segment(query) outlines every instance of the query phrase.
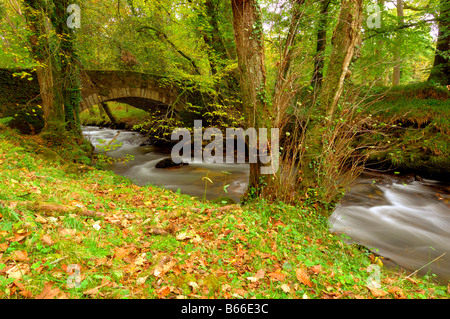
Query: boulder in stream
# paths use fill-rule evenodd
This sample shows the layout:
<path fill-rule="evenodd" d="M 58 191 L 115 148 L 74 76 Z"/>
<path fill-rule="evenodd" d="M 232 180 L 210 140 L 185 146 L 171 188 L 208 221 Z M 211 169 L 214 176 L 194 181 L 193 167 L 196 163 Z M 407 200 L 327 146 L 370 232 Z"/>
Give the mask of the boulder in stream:
<path fill-rule="evenodd" d="M 188 163 L 183 163 L 185 162 L 180 163 L 176 163 L 169 157 L 170 158 L 165 158 L 159 161 L 155 166 L 155 168 L 166 168 L 179 167 L 184 165 L 188 165 Z"/>

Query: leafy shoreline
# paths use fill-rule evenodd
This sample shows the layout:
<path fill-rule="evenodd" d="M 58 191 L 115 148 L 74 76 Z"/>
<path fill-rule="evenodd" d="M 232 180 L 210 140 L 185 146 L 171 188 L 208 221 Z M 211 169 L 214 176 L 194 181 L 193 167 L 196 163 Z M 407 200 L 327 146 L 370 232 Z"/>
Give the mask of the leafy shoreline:
<path fill-rule="evenodd" d="M 311 208 L 269 204 L 259 201 L 246 206 L 232 205 L 222 207 L 153 186 L 138 187 L 125 178 L 81 164 L 75 164 L 68 159 L 46 160 L 43 150 L 46 142 L 38 136 L 22 136 L 2 126 L 0 134 L 0 178 L 0 298 L 263 298 L 449 298 L 449 287 L 434 283 L 432 277 L 405 277 L 411 272 L 402 272 L 384 267 L 380 268 L 380 288 L 368 287 L 369 265 L 383 263 L 374 254 L 355 245 L 347 245 L 337 236 L 329 233 L 327 221 Z M 72 265 L 77 265 L 81 281 L 77 281 Z M 75 281 L 80 287 L 69 288 Z M 91 216 L 85 215 L 87 211 L 97 213 Z"/>

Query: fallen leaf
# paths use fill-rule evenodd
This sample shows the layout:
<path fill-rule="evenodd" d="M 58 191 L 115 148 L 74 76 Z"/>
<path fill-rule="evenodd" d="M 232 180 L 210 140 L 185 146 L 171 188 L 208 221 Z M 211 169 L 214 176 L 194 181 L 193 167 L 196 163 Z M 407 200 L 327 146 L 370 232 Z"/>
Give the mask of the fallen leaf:
<path fill-rule="evenodd" d="M 246 290 L 238 288 L 239 289 L 235 289 L 234 292 L 238 295 L 244 297 L 249 293 Z"/>
<path fill-rule="evenodd" d="M 9 246 L 9 244 L 5 242 L 4 243 L 0 243 L 0 251 L 6 251 L 6 250 Z"/>
<path fill-rule="evenodd" d="M 222 285 L 221 289 L 223 293 L 224 292 L 231 291 L 231 286 L 229 284 L 226 284 Z"/>
<path fill-rule="evenodd" d="M 312 282 L 311 282 L 307 273 L 304 269 L 301 268 L 296 270 L 296 276 L 300 283 L 301 283 L 309 287 L 312 287 Z"/>
<path fill-rule="evenodd" d="M 46 219 L 40 215 L 38 214 L 36 218 L 35 219 L 36 222 L 43 223 L 47 223 L 47 219 Z"/>
<path fill-rule="evenodd" d="M 149 276 L 147 275 L 148 276 L 140 277 L 136 280 L 136 284 L 139 285 L 143 285 L 146 281 Z"/>
<path fill-rule="evenodd" d="M 103 294 L 99 292 L 100 288 L 104 287 L 107 284 L 104 284 L 99 286 L 85 291 L 84 290 L 83 294 L 89 296 L 100 296 L 100 297 L 104 296 Z"/>
<path fill-rule="evenodd" d="M 27 261 L 29 260 L 28 255 L 26 251 L 13 251 L 10 258 L 15 261 Z"/>
<path fill-rule="evenodd" d="M 150 234 L 155 235 L 168 235 L 169 233 L 165 230 L 161 228 L 156 227 L 152 227 L 149 231 Z"/>
<path fill-rule="evenodd" d="M 115 253 L 113 257 L 113 258 L 118 259 L 122 259 L 127 256 L 130 252 L 129 250 L 121 247 L 115 247 L 114 249 Z"/>
<path fill-rule="evenodd" d="M 387 295 L 388 293 L 380 289 L 373 287 L 366 286 L 369 290 L 371 292 L 372 296 L 377 298 L 379 297 L 383 297 Z"/>
<path fill-rule="evenodd" d="M 321 272 L 322 268 L 323 267 L 320 264 L 313 266 L 308 269 L 315 274 L 317 274 Z"/>
<path fill-rule="evenodd" d="M 246 278 L 252 282 L 255 282 L 259 280 L 260 279 L 264 278 L 265 274 L 265 271 L 262 269 L 260 269 L 255 275 L 251 277 L 248 277 Z"/>
<path fill-rule="evenodd" d="M 189 232 L 181 232 L 176 235 L 176 240 L 182 241 L 193 237 L 195 235 Z"/>
<path fill-rule="evenodd" d="M 271 272 L 273 273 L 269 273 L 268 276 L 278 281 L 282 281 L 286 278 L 286 274 L 279 272 Z"/>
<path fill-rule="evenodd" d="M 159 298 L 162 298 L 168 295 L 169 293 L 170 295 L 170 287 L 168 286 L 164 286 L 166 287 L 163 287 L 158 290 L 156 290 L 156 292 Z"/>
<path fill-rule="evenodd" d="M 27 290 L 22 290 L 18 293 L 21 295 L 25 297 L 26 298 L 32 298 L 33 296 L 31 292 Z"/>
<path fill-rule="evenodd" d="M 192 287 L 193 290 L 197 290 L 199 287 L 197 283 L 192 281 L 187 284 Z"/>
<path fill-rule="evenodd" d="M 53 243 L 52 239 L 51 239 L 50 235 L 46 234 L 44 234 L 41 239 L 44 243 L 48 245 L 52 245 Z"/>
<path fill-rule="evenodd" d="M 76 229 L 63 229 L 59 231 L 59 234 L 64 237 L 67 236 L 75 236 L 76 233 Z"/>
<path fill-rule="evenodd" d="M 285 225 L 282 221 L 278 220 L 274 222 L 273 225 L 274 226 L 279 226 L 286 227 L 286 223 Z"/>
<path fill-rule="evenodd" d="M 285 293 L 289 293 L 291 290 L 289 286 L 290 285 L 284 284 L 281 286 L 281 288 Z"/>
<path fill-rule="evenodd" d="M 53 288 L 54 282 L 46 282 L 43 289 L 41 293 L 36 296 L 35 299 L 56 299 L 54 298 L 61 299 L 67 299 L 66 295 L 58 288 L 57 287 Z"/>
<path fill-rule="evenodd" d="M 394 286 L 388 290 L 388 292 L 394 295 L 396 299 L 404 299 L 406 298 L 402 289 L 398 287 Z"/>
<path fill-rule="evenodd" d="M 19 242 L 26 238 L 27 236 L 31 234 L 31 230 L 30 232 L 20 233 L 15 234 L 15 236 L 9 240 L 12 242 Z"/>

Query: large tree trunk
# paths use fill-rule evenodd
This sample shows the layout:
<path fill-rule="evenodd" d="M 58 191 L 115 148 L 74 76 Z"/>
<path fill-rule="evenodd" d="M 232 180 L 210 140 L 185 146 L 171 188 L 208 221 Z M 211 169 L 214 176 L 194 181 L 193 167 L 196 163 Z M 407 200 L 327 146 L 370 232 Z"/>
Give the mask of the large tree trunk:
<path fill-rule="evenodd" d="M 401 68 L 401 64 L 400 59 L 401 61 L 400 50 L 402 41 L 401 37 L 402 36 L 398 33 L 402 31 L 397 31 L 396 38 L 397 46 L 394 50 L 394 62 L 395 64 L 393 68 L 393 85 L 396 86 L 400 84 Z M 403 3 L 403 1 L 401 0 L 397 0 L 397 11 L 398 23 L 400 27 L 404 22 Z"/>
<path fill-rule="evenodd" d="M 341 135 L 340 126 L 336 124 L 335 119 L 340 116 L 336 111 L 344 89 L 345 79 L 351 74 L 349 67 L 354 56 L 356 47 L 360 44 L 363 12 L 362 7 L 362 0 L 342 0 L 338 22 L 332 37 L 332 50 L 326 74 L 320 90 L 318 100 L 307 127 L 301 165 L 302 175 L 301 189 L 305 191 L 319 187 L 325 188 L 339 178 L 340 169 L 337 165 L 341 150 L 336 147 L 337 138 Z M 330 199 L 332 192 L 326 189 L 325 193 L 328 201 Z"/>
<path fill-rule="evenodd" d="M 342 0 L 340 13 L 337 26 L 334 32 L 332 40 L 333 47 L 327 72 L 321 92 L 321 108 L 325 111 L 329 121 L 332 121 L 335 110 L 343 91 L 345 78 L 351 75 L 349 67 L 355 53 L 356 46 L 360 44 L 361 38 L 361 30 L 363 14 L 362 5 L 362 0 Z"/>
<path fill-rule="evenodd" d="M 75 36 L 75 31 L 70 29 L 66 22 L 66 10 L 70 3 L 68 0 L 54 0 L 55 10 L 54 14 L 52 16 L 52 22 L 55 28 L 56 32 L 60 39 L 61 67 L 59 74 L 62 79 L 61 84 L 61 92 L 63 100 L 66 125 L 67 129 L 81 136 L 81 132 L 79 118 L 79 107 L 81 100 L 81 95 L 80 72 L 74 46 Z"/>
<path fill-rule="evenodd" d="M 40 92 L 42 103 L 43 114 L 45 123 L 45 129 L 49 128 L 49 123 L 64 121 L 64 112 L 56 91 L 57 87 L 55 84 L 54 71 L 55 66 L 54 59 L 51 54 L 51 50 L 48 37 L 50 32 L 46 27 L 46 17 L 43 9 L 45 4 L 40 0 L 25 0 L 25 15 L 31 32 L 30 41 L 33 57 L 38 64 L 36 72 L 40 88 Z"/>
<path fill-rule="evenodd" d="M 439 83 L 442 85 L 450 85 L 450 59 L 448 58 L 450 54 L 450 0 L 440 0 L 440 13 L 438 25 L 439 30 L 438 33 L 438 39 L 436 45 L 436 49 L 434 61 L 433 65 L 428 81 L 434 81 Z"/>
<path fill-rule="evenodd" d="M 240 84 L 244 116 L 247 128 L 255 128 L 266 127 L 262 119 L 269 119 L 271 114 L 268 111 L 266 102 L 267 102 L 265 62 L 265 55 L 263 39 L 263 29 L 260 9 L 257 0 L 231 0 L 233 15 L 233 25 L 237 52 L 240 75 Z M 258 159 L 257 163 L 250 163 L 250 168 L 249 185 L 247 194 L 254 191 L 258 195 L 260 192 L 260 169 L 261 165 Z"/>

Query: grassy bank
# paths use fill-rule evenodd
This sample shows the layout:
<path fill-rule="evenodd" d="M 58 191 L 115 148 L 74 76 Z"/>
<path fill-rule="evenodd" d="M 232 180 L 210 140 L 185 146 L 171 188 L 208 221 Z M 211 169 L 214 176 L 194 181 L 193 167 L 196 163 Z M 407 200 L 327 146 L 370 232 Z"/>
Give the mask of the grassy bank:
<path fill-rule="evenodd" d="M 149 113 L 143 110 L 130 106 L 126 104 L 114 102 L 109 102 L 108 104 L 113 114 L 122 127 L 128 129 L 132 129 L 134 125 L 137 125 L 142 123 L 149 118 Z M 107 127 L 112 125 L 111 121 L 99 105 L 92 108 L 90 113 L 88 109 L 80 113 L 80 121 L 82 125 L 99 126 L 105 126 Z"/>
<path fill-rule="evenodd" d="M 442 180 L 450 178 L 450 91 L 446 88 L 434 86 L 428 83 L 419 83 L 389 88 L 377 87 L 375 92 L 384 96 L 367 109 L 367 115 L 374 117 L 373 126 L 368 129 L 381 129 L 385 135 L 377 135 L 378 140 L 384 145 L 390 145 L 386 150 L 371 157 L 369 163 L 375 167 L 389 169 L 403 173 L 416 173 L 424 177 L 435 178 Z"/>
<path fill-rule="evenodd" d="M 37 136 L 22 136 L 2 126 L 0 132 L 0 298 L 283 298 L 449 298 L 448 287 L 433 283 L 431 277 L 406 277 L 411 272 L 402 272 L 380 267 L 380 288 L 368 288 L 370 264 L 383 264 L 371 253 L 352 245 L 347 245 L 338 237 L 329 233 L 326 221 L 308 207 L 293 207 L 282 204 L 274 205 L 259 202 L 244 207 L 233 205 L 221 207 L 152 186 L 140 187 L 131 184 L 127 179 L 81 164 L 72 163 L 69 153 L 56 159 L 49 159 L 45 154 L 53 151 L 44 147 L 48 142 Z"/>

